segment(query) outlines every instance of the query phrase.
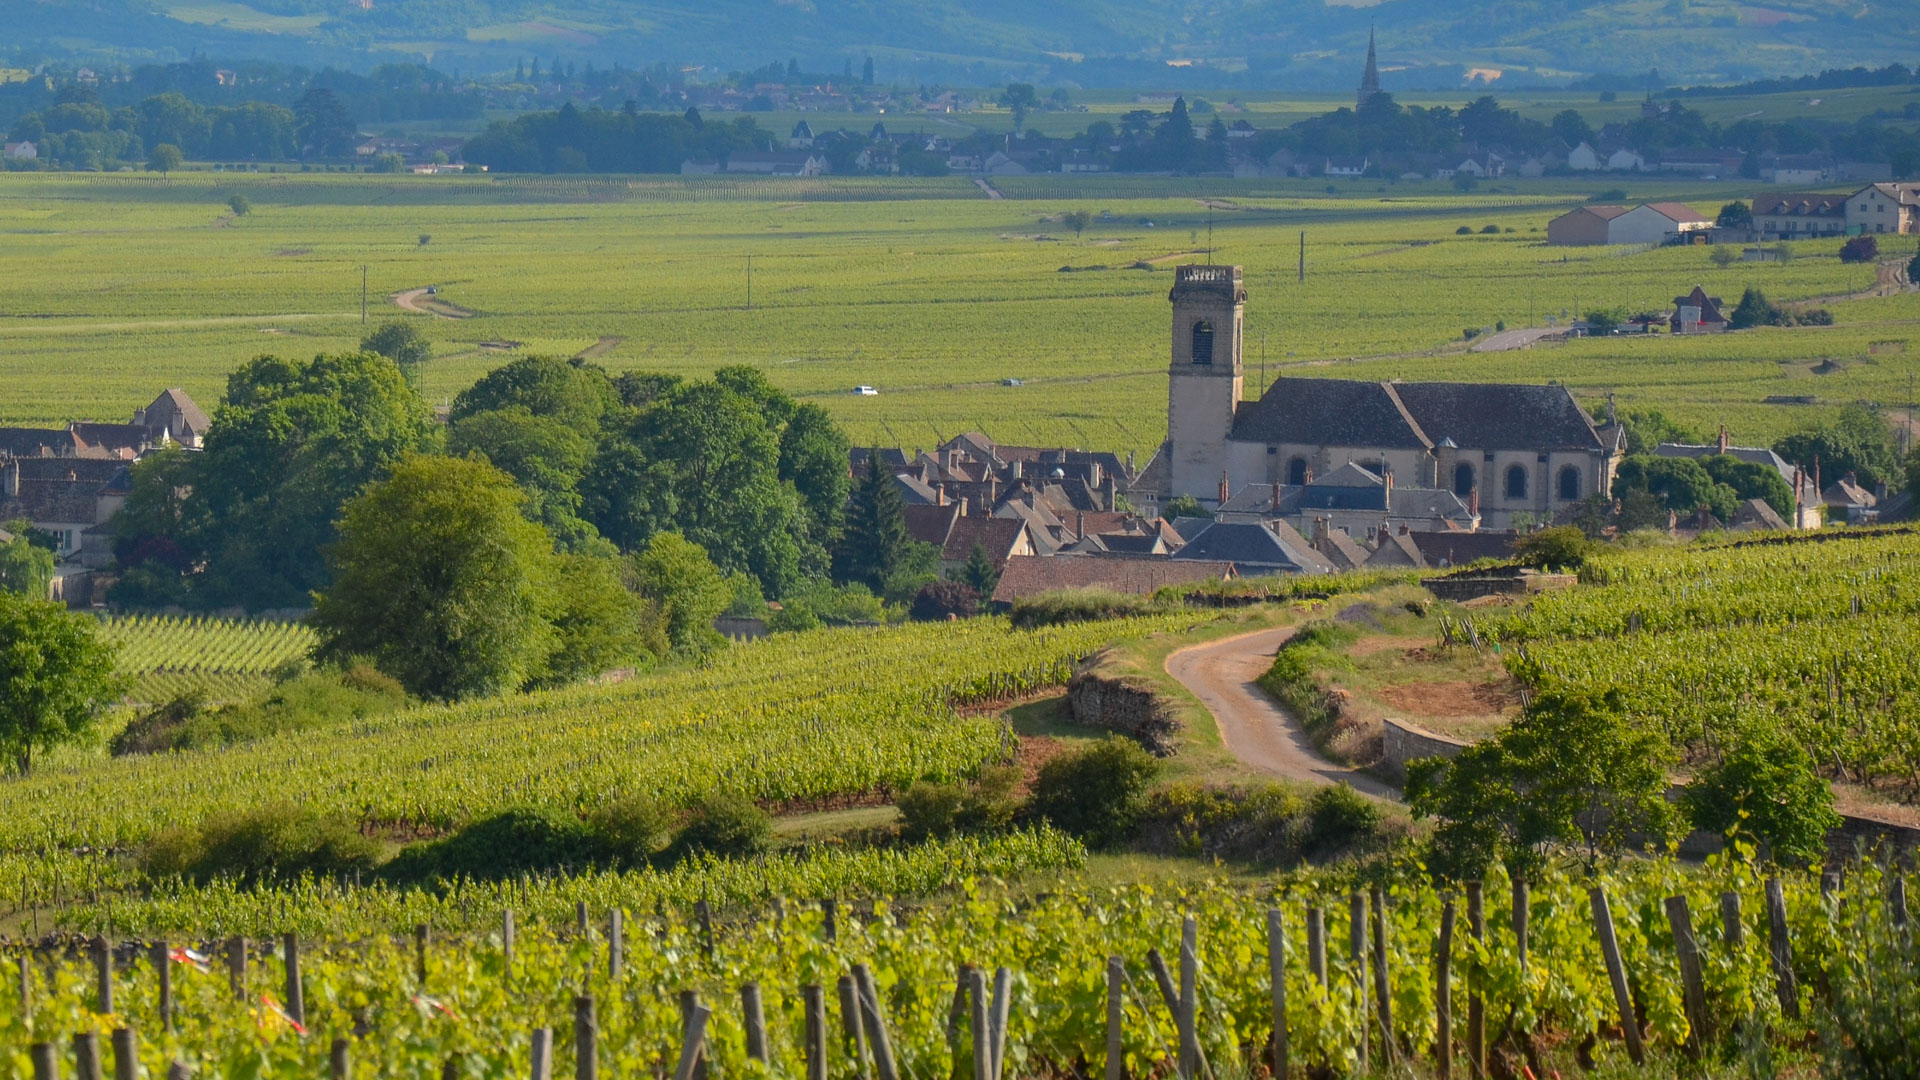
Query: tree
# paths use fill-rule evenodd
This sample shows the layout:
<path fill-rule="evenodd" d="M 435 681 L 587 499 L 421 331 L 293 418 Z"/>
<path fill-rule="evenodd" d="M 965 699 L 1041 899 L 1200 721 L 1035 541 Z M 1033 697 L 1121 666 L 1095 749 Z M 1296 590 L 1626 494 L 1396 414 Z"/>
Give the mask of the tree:
<path fill-rule="evenodd" d="M 252 205 L 249 199 L 243 194 L 235 194 L 228 199 L 228 204 L 235 217 L 245 216 L 251 212 Z"/>
<path fill-rule="evenodd" d="M 335 581 L 317 599 L 311 620 L 321 641 L 315 655 L 325 660 L 364 655 L 419 697 L 447 700 L 514 691 L 543 674 L 558 637 L 550 621 L 557 611 L 551 537 L 520 514 L 521 491 L 509 475 L 480 460 L 414 455 L 395 463 L 391 475 L 345 505 L 330 559 Z"/>
<path fill-rule="evenodd" d="M 454 398 L 449 415 L 454 422 L 476 413 L 520 405 L 536 416 L 550 418 L 592 437 L 600 428 L 603 417 L 620 406 L 620 395 L 604 370 L 590 363 L 545 356 L 522 357 L 492 370 Z"/>
<path fill-rule="evenodd" d="M 1825 426 L 1788 435 L 1775 444 L 1774 449 L 1782 458 L 1805 469 L 1811 476 L 1817 465 L 1823 485 L 1852 472 L 1858 481 L 1871 489 L 1884 482 L 1897 491 L 1904 478 L 1891 427 L 1876 407 L 1854 404 L 1843 408 L 1833 421 Z"/>
<path fill-rule="evenodd" d="M 868 455 L 868 471 L 854 491 L 846 513 L 845 529 L 841 543 L 834 553 L 834 576 L 837 581 L 861 581 L 877 592 L 884 590 L 889 579 L 903 563 L 907 546 L 913 542 L 907 532 L 903 501 L 894 475 L 885 465 L 879 451 L 873 448 Z"/>
<path fill-rule="evenodd" d="M 115 675 L 115 647 L 101 637 L 92 618 L 68 613 L 61 604 L 0 590 L 0 751 L 23 776 L 31 771 L 35 754 L 83 737 L 119 694 L 122 682 Z"/>
<path fill-rule="evenodd" d="M 1625 458 L 1617 469 L 1614 487 L 1617 496 L 1633 491 L 1646 491 L 1659 498 L 1666 509 L 1685 515 L 1705 506 L 1718 520 L 1726 521 L 1737 508 L 1740 497 L 1734 489 L 1715 480 L 1702 463 L 1693 459 L 1638 455 Z"/>
<path fill-rule="evenodd" d="M 1159 770 L 1159 762 L 1137 743 L 1120 736 L 1110 736 L 1079 751 L 1056 756 L 1042 765 L 1033 785 L 1032 811 L 1064 831 L 1083 837 L 1091 847 L 1105 847 L 1117 844 L 1131 834 L 1145 810 L 1148 793 Z"/>
<path fill-rule="evenodd" d="M 53 552 L 31 542 L 30 537 L 15 531 L 13 537 L 0 545 L 0 591 L 40 599 L 48 598 L 57 558 Z"/>
<path fill-rule="evenodd" d="M 355 122 L 331 90 L 317 87 L 306 90 L 294 105 L 298 137 L 305 155 L 324 158 L 346 157 L 352 152 L 357 135 Z"/>
<path fill-rule="evenodd" d="M 991 597 L 997 585 L 1000 572 L 982 544 L 977 541 L 972 547 L 966 562 L 951 573 L 950 578 L 971 588 L 978 597 Z"/>
<path fill-rule="evenodd" d="M 1717 268 L 1725 269 L 1737 261 L 1739 257 L 1732 248 L 1724 245 L 1714 245 L 1709 253 L 1709 259 Z"/>
<path fill-rule="evenodd" d="M 1716 218 L 1716 226 L 1727 229 L 1751 229 L 1753 224 L 1752 210 L 1748 202 L 1734 201 L 1723 205 Z"/>
<path fill-rule="evenodd" d="M 1160 514 L 1163 519 L 1171 521 L 1181 518 L 1208 518 L 1212 516 L 1195 497 L 1189 494 L 1182 494 L 1172 499 L 1160 508 Z"/>
<path fill-rule="evenodd" d="M 1730 454 L 1722 455 L 1717 454 L 1701 459 L 1702 466 L 1714 481 L 1731 489 L 1739 500 L 1763 499 L 1780 515 L 1791 518 L 1794 499 L 1791 487 L 1775 468 L 1757 463 L 1744 461 Z"/>
<path fill-rule="evenodd" d="M 1076 237 L 1080 237 L 1091 222 L 1091 216 L 1086 210 L 1075 210 L 1063 215 L 1062 222 L 1075 232 Z"/>
<path fill-rule="evenodd" d="M 779 478 L 794 487 L 806 512 L 807 534 L 813 545 L 828 549 L 839 537 L 842 518 L 851 484 L 847 469 L 849 442 L 827 412 L 817 404 L 807 403 L 795 406 L 780 436 Z"/>
<path fill-rule="evenodd" d="M 1524 565 L 1550 570 L 1577 571 L 1584 563 L 1589 546 L 1586 535 L 1581 529 L 1573 526 L 1562 526 L 1540 530 L 1523 536 L 1514 543 L 1516 558 Z"/>
<path fill-rule="evenodd" d="M 384 323 L 361 341 L 360 346 L 363 351 L 374 353 L 394 361 L 411 382 L 416 381 L 413 373 L 417 367 L 431 359 L 431 344 L 414 324 L 399 320 L 393 320 Z"/>
<path fill-rule="evenodd" d="M 1661 443 L 1701 444 L 1705 438 L 1695 429 L 1685 427 L 1671 420 L 1660 410 L 1630 410 L 1620 414 L 1620 420 L 1625 429 L 1625 450 L 1628 455 L 1652 454 Z"/>
<path fill-rule="evenodd" d="M 1850 239 L 1843 243 L 1839 253 L 1840 261 L 1844 263 L 1866 263 L 1876 261 L 1879 255 L 1877 239 L 1870 235 L 1862 235 Z"/>
<path fill-rule="evenodd" d="M 1815 770 L 1813 760 L 1801 745 L 1778 732 L 1768 718 L 1755 725 L 1719 760 L 1699 773 L 1683 791 L 1682 803 L 1694 827 L 1733 840 L 1748 838 L 1759 842 L 1762 857 L 1779 864 L 1802 866 L 1823 860 L 1827 852 L 1827 833 L 1841 824 L 1830 785 Z"/>
<path fill-rule="evenodd" d="M 184 156 L 179 148 L 171 144 L 163 143 L 156 146 L 150 155 L 146 166 L 148 171 L 161 171 L 164 179 L 171 171 L 178 171 L 184 164 Z"/>
<path fill-rule="evenodd" d="M 557 608 L 551 621 L 557 638 L 543 670 L 532 682 L 538 686 L 561 685 L 609 672 L 625 664 L 641 664 L 666 648 L 656 618 L 650 618 L 639 598 L 622 583 L 618 560 L 592 555 L 558 555 L 555 596 Z"/>
<path fill-rule="evenodd" d="M 655 605 L 664 619 L 667 638 L 675 650 L 698 654 L 713 644 L 717 634 L 712 624 L 732 603 L 735 589 L 702 548 L 674 532 L 659 532 L 650 539 L 645 549 L 630 558 L 637 593 Z"/>
<path fill-rule="evenodd" d="M 1782 317 L 1778 309 L 1768 301 L 1761 290 L 1747 286 L 1739 303 L 1729 319 L 1729 329 L 1738 330 L 1759 326 L 1778 325 Z"/>
<path fill-rule="evenodd" d="M 1016 131 L 1021 129 L 1030 110 L 1040 105 L 1035 85 L 1027 83 L 1010 83 L 1001 96 L 1000 103 L 1012 111 Z"/>
<path fill-rule="evenodd" d="M 875 82 L 875 70 L 873 60 L 871 56 L 867 56 L 863 63 L 861 81 L 863 85 L 872 86 Z"/>
<path fill-rule="evenodd" d="M 1409 764 L 1407 792 L 1414 815 L 1436 819 L 1430 862 L 1441 875 L 1458 879 L 1476 876 L 1497 857 L 1519 874 L 1540 864 L 1545 844 L 1581 843 L 1591 865 L 1602 851 L 1618 850 L 1635 837 L 1661 842 L 1670 834 L 1672 813 L 1665 799 L 1668 747 L 1652 727 L 1631 722 L 1621 712 L 1617 696 L 1578 691 L 1550 691 L 1537 697 L 1518 720 L 1496 737 L 1471 746 L 1454 759 L 1430 758 Z"/>
<path fill-rule="evenodd" d="M 596 543 L 608 548 L 591 524 L 581 517 L 583 499 L 577 487 L 595 449 L 595 432 L 579 430 L 555 418 L 537 415 L 518 404 L 467 415 L 449 425 L 447 451 L 454 456 L 477 455 L 512 476 L 525 492 L 523 514 L 552 533 L 562 550 L 587 551 Z"/>

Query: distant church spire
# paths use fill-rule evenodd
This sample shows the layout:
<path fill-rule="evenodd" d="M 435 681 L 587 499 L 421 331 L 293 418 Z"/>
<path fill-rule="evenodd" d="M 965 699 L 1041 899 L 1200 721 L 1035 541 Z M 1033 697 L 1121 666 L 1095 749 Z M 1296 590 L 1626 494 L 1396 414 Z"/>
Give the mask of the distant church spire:
<path fill-rule="evenodd" d="M 1370 99 L 1381 92 L 1378 71 L 1373 27 L 1370 26 L 1368 47 L 1365 68 L 1356 99 L 1356 110 L 1365 106 Z"/>

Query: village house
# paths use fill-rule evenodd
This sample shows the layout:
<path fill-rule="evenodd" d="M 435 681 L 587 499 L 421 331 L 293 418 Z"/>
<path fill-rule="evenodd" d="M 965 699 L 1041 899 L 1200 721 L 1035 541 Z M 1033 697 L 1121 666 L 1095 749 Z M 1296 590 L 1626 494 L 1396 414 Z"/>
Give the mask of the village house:
<path fill-rule="evenodd" d="M 1150 595 L 1163 588 L 1198 585 L 1215 580 L 1232 580 L 1239 576 L 1234 563 L 1221 561 L 1124 559 L 1065 556 L 1059 557 L 1013 556 L 1002 571 L 991 600 L 996 607 L 1006 607 L 1021 599 L 1061 589 L 1094 588 L 1136 595 Z"/>
<path fill-rule="evenodd" d="M 23 140 L 5 143 L 0 155 L 10 161 L 31 161 L 38 159 L 38 146 L 32 141 Z"/>
<path fill-rule="evenodd" d="M 1454 492 L 1437 488 L 1396 486 L 1391 471 L 1379 475 L 1350 461 L 1320 477 L 1308 475 L 1303 485 L 1251 483 L 1233 493 L 1215 509 L 1215 519 L 1226 521 L 1284 520 L 1303 535 L 1318 536 L 1322 525 L 1361 540 L 1372 540 L 1382 534 L 1409 529 L 1474 531 L 1479 525 L 1479 515 Z"/>
<path fill-rule="evenodd" d="M 1763 239 L 1793 239 L 1843 235 L 1882 234 L 1906 234 L 1920 232 L 1920 183 L 1871 183 L 1848 194 L 1791 192 L 1756 194 L 1752 206 L 1755 232 Z"/>
<path fill-rule="evenodd" d="M 1687 234 L 1712 229 L 1713 221 L 1685 204 L 1664 202 L 1644 204 L 1631 208 L 1614 205 L 1581 207 L 1553 219 L 1548 223 L 1548 243 L 1554 245 L 1665 244 Z"/>
<path fill-rule="evenodd" d="M 1256 483 L 1304 486 L 1310 474 L 1324 476 L 1349 460 L 1377 476 L 1389 471 L 1410 486 L 1447 489 L 1476 507 L 1487 528 L 1510 528 L 1516 520 L 1548 520 L 1560 507 L 1610 490 L 1623 436 L 1619 426 L 1597 427 L 1564 386 L 1379 382 L 1282 376 L 1255 401 L 1242 401 L 1245 287 L 1239 266 L 1189 265 L 1177 267 L 1173 289 L 1168 438 L 1128 488 L 1134 504 L 1153 506 L 1184 493 L 1214 507 L 1230 500 L 1232 492 Z"/>
<path fill-rule="evenodd" d="M 1783 519 L 1783 527 L 1804 530 L 1817 529 L 1822 526 L 1821 504 L 1822 496 L 1816 477 L 1809 475 L 1802 469 L 1787 462 L 1771 449 L 1762 447 L 1744 447 L 1733 445 L 1728 429 L 1723 425 L 1714 444 L 1659 443 L 1653 450 L 1654 456 L 1697 460 L 1718 455 L 1731 456 L 1746 463 L 1760 465 L 1773 470 L 1784 480 L 1793 494 L 1794 506 L 1791 521 Z"/>
<path fill-rule="evenodd" d="M 1728 322 L 1722 311 L 1722 298 L 1708 296 L 1701 286 L 1696 286 L 1690 294 L 1674 298 L 1674 311 L 1669 321 L 1670 333 L 1680 334 L 1720 332 L 1727 329 Z"/>
<path fill-rule="evenodd" d="M 725 164 L 724 172 L 785 176 L 811 177 L 825 174 L 829 170 L 825 158 L 807 150 L 789 150 L 785 151 L 736 151 L 730 154 Z"/>

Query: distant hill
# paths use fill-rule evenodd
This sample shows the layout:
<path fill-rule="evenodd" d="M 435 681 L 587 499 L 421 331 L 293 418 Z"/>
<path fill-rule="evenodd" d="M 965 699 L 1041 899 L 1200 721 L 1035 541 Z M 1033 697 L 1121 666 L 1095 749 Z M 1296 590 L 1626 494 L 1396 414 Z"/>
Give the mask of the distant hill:
<path fill-rule="evenodd" d="M 1195 85 L 1335 89 L 1353 84 L 1370 24 L 1377 27 L 1385 88 L 1458 86 L 1477 76 L 1500 84 L 1555 82 L 1590 76 L 1642 77 L 1652 68 L 1669 84 L 1741 81 L 1843 67 L 1920 61 L 1920 26 L 1909 0 L 1776 0 L 1764 7 L 1709 0 L 1254 0 L 699 0 L 11 0 L 9 44 L 21 59 L 33 51 L 72 58 L 179 59 L 196 53 L 356 65 L 424 55 L 441 68 L 494 71 L 520 57 L 639 66 L 664 60 L 730 71 L 796 57 L 807 70 L 835 71 L 872 55 L 880 81 L 993 83 L 1016 77 L 1093 86 Z"/>

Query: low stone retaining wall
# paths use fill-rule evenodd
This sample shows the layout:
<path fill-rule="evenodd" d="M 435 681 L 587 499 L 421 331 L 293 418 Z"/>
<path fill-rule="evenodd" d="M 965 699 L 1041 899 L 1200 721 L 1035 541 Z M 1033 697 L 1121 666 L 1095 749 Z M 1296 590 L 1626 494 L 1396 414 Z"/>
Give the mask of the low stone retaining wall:
<path fill-rule="evenodd" d="M 1146 682 L 1099 671 L 1100 655 L 1084 664 L 1068 683 L 1067 692 L 1068 713 L 1074 723 L 1127 735 L 1135 739 L 1157 756 L 1171 756 L 1175 750 L 1174 738 L 1180 727 L 1180 722 Z"/>
<path fill-rule="evenodd" d="M 1524 595 L 1549 589 L 1570 588 L 1577 582 L 1577 576 L 1566 574 L 1550 574 L 1524 571 L 1518 574 L 1479 574 L 1457 577 L 1451 576 L 1426 579 L 1422 584 L 1439 599 L 1459 603 L 1486 596 L 1501 595 Z"/>
<path fill-rule="evenodd" d="M 1882 819 L 1842 814 L 1842 824 L 1827 835 L 1830 860 L 1837 862 L 1852 858 L 1858 850 L 1881 851 L 1910 860 L 1920 845 L 1920 829 Z M 1405 721 L 1386 717 L 1383 721 L 1383 754 L 1377 770 L 1397 783 L 1404 783 L 1406 763 L 1428 757 L 1455 757 L 1469 744 L 1431 732 Z M 1723 836 L 1695 830 L 1682 839 L 1679 849 L 1681 855 L 1701 859 L 1725 848 Z M 1667 792 L 1668 801 L 1677 801 L 1684 786 L 1675 784 Z"/>

